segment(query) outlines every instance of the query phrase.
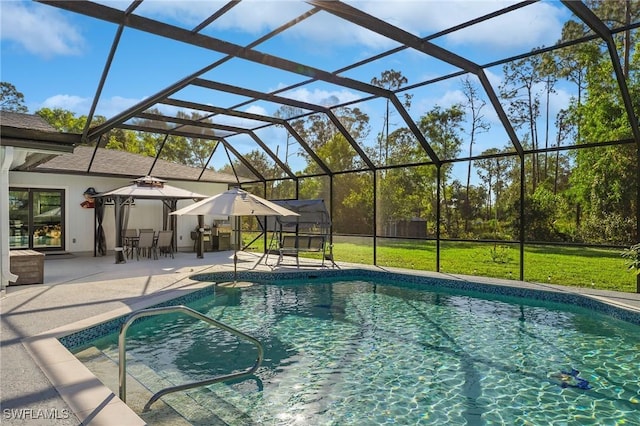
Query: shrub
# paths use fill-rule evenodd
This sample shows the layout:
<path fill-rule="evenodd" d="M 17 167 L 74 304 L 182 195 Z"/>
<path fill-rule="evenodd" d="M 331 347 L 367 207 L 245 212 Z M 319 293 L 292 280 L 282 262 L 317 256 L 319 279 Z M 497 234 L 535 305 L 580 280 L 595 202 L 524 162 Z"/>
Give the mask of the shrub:
<path fill-rule="evenodd" d="M 633 271 L 636 275 L 640 275 L 640 244 L 636 244 L 622 252 L 622 256 L 628 259 L 626 263 L 629 271 Z"/>
<path fill-rule="evenodd" d="M 490 256 L 493 262 L 503 264 L 509 263 L 512 259 L 509 252 L 510 251 L 510 247 L 503 245 L 494 244 L 490 251 Z"/>

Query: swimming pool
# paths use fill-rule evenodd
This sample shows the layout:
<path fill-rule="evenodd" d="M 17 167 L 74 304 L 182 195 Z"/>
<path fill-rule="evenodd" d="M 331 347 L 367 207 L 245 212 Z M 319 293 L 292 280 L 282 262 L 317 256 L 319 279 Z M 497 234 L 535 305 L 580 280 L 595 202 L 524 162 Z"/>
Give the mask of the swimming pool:
<path fill-rule="evenodd" d="M 597 312 L 611 309 L 590 301 L 566 305 L 548 299 L 567 300 L 568 295 L 544 295 L 537 300 L 514 297 L 523 294 L 521 289 L 503 289 L 502 294 L 474 292 L 488 287 L 465 282 L 429 281 L 383 274 L 375 276 L 354 276 L 268 281 L 243 289 L 213 287 L 199 292 L 189 306 L 259 339 L 265 347 L 265 362 L 251 379 L 186 391 L 190 400 L 199 404 L 198 422 L 202 424 L 545 424 L 636 424 L 640 423 L 640 326 Z M 133 376 L 141 364 L 165 381 L 174 384 L 200 380 L 249 367 L 255 358 L 255 348 L 191 318 L 165 316 L 135 323 L 130 330 L 127 346 Z M 65 344 L 80 350 L 90 345 L 113 357 L 117 350 L 117 334 L 113 333 L 88 343 L 80 336 L 70 336 Z"/>

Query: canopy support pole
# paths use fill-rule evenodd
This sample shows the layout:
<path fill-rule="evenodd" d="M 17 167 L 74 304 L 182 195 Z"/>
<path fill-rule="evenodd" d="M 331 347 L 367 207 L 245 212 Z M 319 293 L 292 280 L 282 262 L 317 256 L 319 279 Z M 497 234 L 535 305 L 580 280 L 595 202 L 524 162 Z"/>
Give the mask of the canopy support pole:
<path fill-rule="evenodd" d="M 115 245 L 114 250 L 115 260 L 115 264 L 126 263 L 126 261 L 124 257 L 123 244 L 122 226 L 123 226 L 122 210 L 123 206 L 122 197 L 116 196 L 114 199 L 115 227 L 116 234 L 115 237 Z"/>
<path fill-rule="evenodd" d="M 204 226 L 204 216 L 202 215 L 198 215 L 198 221 L 197 244 L 197 258 L 201 259 L 203 258 L 204 246 L 203 232 Z"/>

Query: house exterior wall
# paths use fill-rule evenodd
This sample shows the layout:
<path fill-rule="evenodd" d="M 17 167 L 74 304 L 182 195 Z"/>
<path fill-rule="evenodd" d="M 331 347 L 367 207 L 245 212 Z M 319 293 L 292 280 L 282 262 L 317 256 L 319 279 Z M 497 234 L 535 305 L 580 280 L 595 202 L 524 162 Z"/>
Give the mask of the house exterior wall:
<path fill-rule="evenodd" d="M 9 172 L 9 186 L 21 188 L 63 189 L 65 193 L 65 251 L 72 253 L 77 252 L 94 252 L 94 210 L 90 208 L 84 208 L 80 205 L 85 199 L 83 194 L 89 187 L 93 187 L 99 193 L 130 185 L 132 179 L 26 172 Z M 161 200 L 145 200 L 137 199 L 130 210 L 127 228 L 152 228 L 156 230 L 162 229 L 162 221 L 163 205 Z M 197 216 L 182 216 L 177 218 L 177 242 L 178 250 L 192 250 L 193 242 L 190 237 L 190 232 L 194 230 L 197 224 Z M 225 191 L 229 185 L 216 183 L 182 182 L 169 181 L 168 184 L 198 193 L 210 196 Z M 115 245 L 115 220 L 114 207 L 107 205 L 105 209 L 103 227 L 105 232 L 108 251 L 112 251 Z M 191 204 L 193 200 L 180 200 L 177 205 L 178 209 Z M 205 217 L 205 223 L 212 225 L 214 219 Z"/>

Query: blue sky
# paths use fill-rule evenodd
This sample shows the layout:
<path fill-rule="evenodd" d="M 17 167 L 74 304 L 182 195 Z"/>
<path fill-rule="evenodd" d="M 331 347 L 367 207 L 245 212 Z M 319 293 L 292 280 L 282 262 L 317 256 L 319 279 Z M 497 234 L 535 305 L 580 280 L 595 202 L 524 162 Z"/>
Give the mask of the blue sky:
<path fill-rule="evenodd" d="M 35 2 L 0 0 L 1 27 L 1 80 L 15 85 L 23 94 L 30 113 L 43 107 L 68 109 L 79 115 L 87 115 L 116 32 L 116 26 Z M 224 56 L 217 52 L 196 48 L 129 29 L 125 29 L 96 112 L 108 118 Z M 432 41 L 437 45 L 482 64 L 530 50 L 534 47 L 553 44 L 559 39 L 562 25 L 572 14 L 557 1 L 542 1 L 513 12 L 491 24 L 481 24 Z M 254 49 L 332 72 L 365 57 L 391 49 L 397 44 L 324 12 L 320 12 Z M 376 17 L 422 37 L 504 7 L 515 2 L 470 0 L 462 1 L 395 1 L 345 2 L 359 7 Z M 202 33 L 239 45 L 246 45 L 271 30 L 310 9 L 309 5 L 296 1 L 268 1 L 244 0 Z M 418 52 L 406 50 L 365 67 L 347 72 L 343 76 L 367 82 L 387 69 L 402 70 L 410 84 L 453 72 L 455 68 Z M 205 78 L 267 92 L 305 80 L 303 76 L 270 69 L 254 63 L 234 59 L 206 74 Z M 135 13 L 187 29 L 193 28 L 227 1 L 167 1 L 145 0 Z M 416 118 L 436 105 L 444 107 L 464 100 L 459 81 L 448 81 L 415 91 L 411 113 Z M 291 97 L 305 101 L 322 103 L 333 98 L 343 102 L 364 97 L 361 93 L 319 82 L 287 93 Z M 236 104 L 238 97 L 188 88 L 177 97 L 224 107 Z M 380 124 L 373 121 L 382 117 L 378 102 L 359 106 L 372 116 L 372 134 L 378 131 Z M 567 84 L 554 94 L 552 109 L 566 106 L 571 95 Z M 257 113 L 272 114 L 274 106 L 256 101 L 243 109 Z M 502 77 L 500 69 L 489 69 L 487 73 L 496 91 Z M 97 3 L 124 10 L 131 2 L 101 1 Z M 494 146 L 502 147 L 504 131 L 497 128 Z M 498 126 L 494 112 L 486 110 L 486 117 Z"/>

